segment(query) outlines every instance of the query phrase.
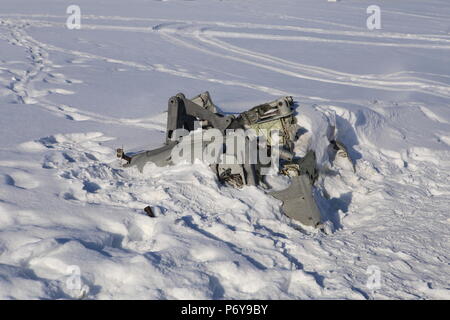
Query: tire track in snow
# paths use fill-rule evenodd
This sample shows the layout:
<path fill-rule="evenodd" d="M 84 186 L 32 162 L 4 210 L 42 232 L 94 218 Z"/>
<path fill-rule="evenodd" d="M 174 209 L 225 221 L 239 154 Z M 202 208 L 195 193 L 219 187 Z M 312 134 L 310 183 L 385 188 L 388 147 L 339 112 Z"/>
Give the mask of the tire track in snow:
<path fill-rule="evenodd" d="M 251 23 L 235 22 L 208 21 L 198 20 L 173 19 L 153 18 L 128 17 L 114 16 L 87 15 L 83 15 L 83 20 L 107 20 L 133 22 L 139 21 L 154 22 L 161 22 L 161 26 L 177 23 L 195 25 L 200 25 L 232 28 L 259 29 L 287 31 L 294 31 L 319 34 L 361 37 L 372 38 L 403 40 L 417 40 L 427 42 L 439 42 L 450 43 L 450 35 L 397 33 L 393 32 L 380 32 L 374 33 L 366 31 L 358 31 L 336 30 L 286 25 L 278 25 Z M 34 14 L 0 14 L 0 17 L 50 18 L 66 20 L 67 16 Z M 129 27 L 135 29 L 145 31 L 146 27 Z M 30 19 L 28 22 L 34 21 Z M 342 26 L 349 27 L 347 25 Z"/>
<path fill-rule="evenodd" d="M 272 25 L 243 23 L 236 23 L 180 20 L 158 19 L 136 19 L 147 21 L 165 21 L 150 28 L 146 27 L 106 25 L 83 24 L 83 28 L 90 29 L 141 32 L 147 33 L 164 29 L 168 33 L 171 29 L 166 27 L 175 24 L 183 24 L 187 26 L 203 26 L 218 27 L 238 29 L 258 29 L 276 31 L 292 31 L 304 33 L 311 33 L 321 35 L 334 36 L 357 37 L 378 39 L 405 40 L 436 43 L 435 44 L 407 43 L 383 42 L 374 42 L 351 40 L 323 38 L 311 36 L 281 35 L 259 33 L 220 31 L 209 30 L 204 33 L 210 36 L 226 38 L 240 38 L 283 41 L 300 41 L 319 42 L 342 43 L 355 45 L 396 47 L 430 49 L 439 49 L 446 50 L 450 49 L 450 36 L 440 35 L 391 33 L 385 32 L 373 33 L 358 31 L 349 31 L 331 30 L 293 26 Z M 30 19 L 21 19 L 29 23 L 38 22 L 40 27 L 59 26 L 63 26 L 63 23 Z M 96 17 L 83 17 L 88 20 Z M 181 29 L 171 31 L 179 33 Z M 126 19 L 124 21 L 135 21 Z"/>
<path fill-rule="evenodd" d="M 448 97 L 449 87 L 441 82 L 418 78 L 413 79 L 409 78 L 402 81 L 386 81 L 375 75 L 360 75 L 341 72 L 331 69 L 324 68 L 296 63 L 283 59 L 237 47 L 219 40 L 210 35 L 216 35 L 215 31 L 211 31 L 205 30 L 191 23 L 185 24 L 174 29 L 167 27 L 174 24 L 178 24 L 177 20 L 172 22 L 159 24 L 150 30 L 145 27 L 130 27 L 98 25 L 84 25 L 85 28 L 98 30 L 142 32 L 151 33 L 155 31 L 164 33 L 169 40 L 178 42 L 184 46 L 193 49 L 200 50 L 205 53 L 253 65 L 290 76 L 309 80 L 376 89 L 392 91 L 416 91 L 441 97 Z M 168 34 L 187 35 L 198 40 L 228 52 L 232 52 L 252 58 L 251 61 L 213 52 L 193 45 L 180 39 L 176 39 L 167 35 Z M 252 60 L 259 60 L 283 66 L 288 65 L 293 68 L 301 71 L 301 73 L 257 63 Z M 248 33 L 232 33 L 233 37 L 247 37 Z M 450 41 L 443 39 L 421 38 L 417 37 L 417 39 L 424 40 Z M 361 35 L 366 33 L 358 32 L 352 32 L 344 35 Z M 404 35 L 392 34 L 392 38 L 404 37 Z M 280 26 L 269 26 L 270 28 L 285 29 Z M 264 25 L 251 25 L 255 27 L 269 27 Z M 219 32 L 218 35 L 221 36 L 228 34 Z M 311 99 L 321 99 L 316 97 L 307 97 Z M 236 24 L 239 26 L 244 26 L 247 24 Z M 289 27 L 288 30 L 295 29 L 294 27 Z M 265 92 L 267 88 L 262 88 Z M 190 27 L 194 30 L 189 31 Z M 305 29 L 309 30 L 309 28 L 300 28 Z"/>
<path fill-rule="evenodd" d="M 335 70 L 295 63 L 287 60 L 255 52 L 234 46 L 217 39 L 217 37 L 248 38 L 277 40 L 296 39 L 291 36 L 265 35 L 260 35 L 251 33 L 211 31 L 192 21 L 180 20 L 154 19 L 139 19 L 148 21 L 161 20 L 166 22 L 158 24 L 151 29 L 144 27 L 97 25 L 82 25 L 87 29 L 132 32 L 143 32 L 148 33 L 157 32 L 166 34 L 172 34 L 190 37 L 222 50 L 251 58 L 251 60 L 244 59 L 211 51 L 204 48 L 199 48 L 179 39 L 178 43 L 190 48 L 202 51 L 209 54 L 249 64 L 272 71 L 295 77 L 309 80 L 392 91 L 414 91 L 446 98 L 450 96 L 449 86 L 440 82 L 424 79 L 410 78 L 404 79 L 394 78 L 390 81 L 386 81 L 375 75 L 359 75 L 340 72 Z M 260 24 L 211 22 L 199 22 L 202 24 L 234 28 L 254 28 L 310 32 L 321 34 L 352 36 L 362 36 L 375 38 L 408 39 L 436 42 L 450 42 L 450 40 L 428 35 L 408 35 L 397 33 L 384 33 L 376 34 L 364 32 L 328 30 L 290 26 L 264 25 Z M 152 70 L 160 71 L 183 76 L 193 77 L 193 75 L 181 74 L 179 70 L 170 70 L 159 66 Z M 234 84 L 267 92 L 267 88 L 260 86 L 234 81 Z M 197 75 L 193 78 L 214 82 L 221 82 L 217 79 L 207 79 L 203 76 Z M 279 67 L 286 65 L 301 72 L 294 72 Z M 60 24 L 52 22 L 40 21 L 44 25 L 51 26 Z M 120 17 L 110 17 L 114 19 L 128 21 L 132 18 Z M 107 62 L 125 63 L 114 59 L 105 58 Z M 435 48 L 435 45 L 419 45 L 419 47 Z M 254 60 L 268 62 L 272 65 L 258 63 Z M 169 26 L 182 23 L 181 26 L 173 28 Z M 272 93 L 275 95 L 286 94 L 285 92 Z M 228 81 L 222 81 L 227 85 L 233 84 Z M 90 16 L 92 20 L 100 17 Z M 30 19 L 29 23 L 38 22 Z M 317 97 L 307 97 L 318 100 Z M 355 41 L 360 44 L 366 42 Z M 274 64 L 278 65 L 278 67 L 271 66 Z M 404 44 L 409 46 L 414 44 Z"/>
<path fill-rule="evenodd" d="M 168 31 L 159 29 L 166 39 L 173 43 L 174 41 L 185 47 L 222 58 L 248 64 L 274 72 L 297 78 L 322 82 L 359 87 L 392 91 L 414 91 L 446 98 L 450 96 L 450 86 L 442 85 L 436 85 L 440 82 L 425 80 L 427 82 L 409 81 L 388 81 L 382 80 L 373 75 L 359 75 L 340 72 L 330 69 L 295 63 L 287 60 L 258 53 L 231 45 L 208 35 L 209 34 L 201 29 L 196 29 L 191 32 L 184 31 L 179 33 L 172 29 Z M 180 35 L 184 36 L 188 34 L 189 39 L 194 39 L 225 51 L 229 53 L 233 53 L 251 58 L 251 60 L 233 56 L 229 54 L 216 52 L 181 39 Z M 292 68 L 301 72 L 290 71 L 281 67 L 287 65 Z M 271 64 L 260 63 L 255 60 L 266 62 Z"/>
<path fill-rule="evenodd" d="M 222 84 L 230 86 L 239 86 L 271 94 L 275 96 L 283 95 L 287 95 L 290 93 L 284 91 L 259 85 L 236 80 L 226 80 L 213 78 L 202 75 L 179 70 L 171 69 L 165 66 L 157 64 L 155 65 L 148 65 L 126 60 L 111 58 L 80 51 L 67 49 L 48 44 L 43 43 L 33 38 L 34 43 L 49 51 L 55 51 L 77 56 L 82 58 L 100 60 L 108 63 L 121 64 L 144 71 L 153 71 L 165 73 L 180 77 L 188 78 Z M 90 29 L 99 29 L 119 31 L 126 31 L 137 32 L 135 31 L 154 33 L 151 29 L 147 28 L 112 26 L 90 25 L 83 24 L 83 28 Z M 29 24 L 33 23 L 33 27 L 45 27 L 62 26 L 64 24 L 45 21 L 26 20 Z M 89 116 L 89 112 L 85 114 Z M 136 122 L 134 120 L 129 122 Z M 32 39 L 28 34 L 27 36 Z"/>
<path fill-rule="evenodd" d="M 418 91 L 424 93 L 447 97 L 448 86 L 439 86 L 440 82 L 428 80 L 424 82 L 416 81 L 391 81 L 385 81 L 374 75 L 357 75 L 319 67 L 301 64 L 234 46 L 207 35 L 209 30 L 203 29 L 191 22 L 174 28 L 167 28 L 177 22 L 172 21 L 157 25 L 152 29 L 136 27 L 83 25 L 87 28 L 134 32 L 144 31 L 149 33 L 156 32 L 162 33 L 166 39 L 177 42 L 181 45 L 213 55 L 249 64 L 272 71 L 299 78 L 310 80 L 393 91 Z M 214 79 L 201 75 L 194 75 L 185 71 L 173 70 L 161 65 L 148 65 L 117 59 L 110 58 L 79 51 L 65 49 L 40 42 L 23 33 L 18 37 L 27 41 L 24 45 L 27 45 L 30 52 L 37 51 L 41 55 L 42 48 L 58 51 L 84 58 L 101 60 L 110 63 L 122 64 L 142 70 L 165 72 L 173 75 L 232 85 L 238 85 L 270 93 L 274 95 L 281 95 L 289 93 L 265 87 L 247 83 Z M 142 124 L 139 119 L 116 119 L 81 110 L 68 106 L 54 105 L 44 98 L 39 99 L 45 107 L 54 112 L 61 113 L 72 120 L 92 120 L 100 122 L 133 125 L 148 128 L 157 128 L 161 130 L 163 126 L 152 123 Z M 251 58 L 250 60 L 215 52 L 208 49 L 199 47 L 172 35 L 175 34 L 187 35 L 212 47 L 218 48 L 222 50 Z M 28 99 L 28 91 L 23 91 L 23 84 L 29 81 L 19 81 L 21 91 L 19 95 L 22 102 Z M 38 26 L 53 26 L 62 24 L 45 21 L 34 21 L 30 21 Z M 301 72 L 294 72 L 280 67 L 286 65 Z M 36 76 L 35 72 L 31 72 L 29 78 Z M 388 74 L 387 78 L 400 79 L 400 77 L 395 78 Z M 305 97 L 312 99 L 324 100 L 316 97 Z M 14 33 L 17 39 L 18 32 L 17 27 Z M 30 42 L 35 42 L 35 46 L 28 45 Z M 264 62 L 267 64 L 256 62 L 255 60 Z M 30 22 L 21 22 L 29 25 Z M 241 26 L 246 24 L 236 24 Z M 260 27 L 265 25 L 256 25 Z"/>
<path fill-rule="evenodd" d="M 84 58 L 99 60 L 110 63 L 126 65 L 143 71 L 154 71 L 169 74 L 175 76 L 199 80 L 231 86 L 237 86 L 252 89 L 270 94 L 274 96 L 285 95 L 289 94 L 288 92 L 260 85 L 234 80 L 226 80 L 213 78 L 188 72 L 169 68 L 166 66 L 158 64 L 152 65 L 147 65 L 131 61 L 112 58 L 102 56 L 76 50 L 64 49 L 56 46 L 40 43 L 48 48 L 48 50 L 58 51 L 64 53 L 73 55 Z"/>
<path fill-rule="evenodd" d="M 341 72 L 335 70 L 296 63 L 283 59 L 240 48 L 216 39 L 212 37 L 206 37 L 198 36 L 199 40 L 222 49 L 263 61 L 282 66 L 288 65 L 292 68 L 303 72 L 298 76 L 303 78 L 323 82 L 327 82 L 345 85 L 392 91 L 418 91 L 427 94 L 434 94 L 441 97 L 450 97 L 450 86 L 440 82 L 418 78 L 413 79 L 409 78 L 402 81 L 385 81 L 386 76 L 368 75 L 360 75 Z M 445 95 L 448 91 L 449 95 Z"/>

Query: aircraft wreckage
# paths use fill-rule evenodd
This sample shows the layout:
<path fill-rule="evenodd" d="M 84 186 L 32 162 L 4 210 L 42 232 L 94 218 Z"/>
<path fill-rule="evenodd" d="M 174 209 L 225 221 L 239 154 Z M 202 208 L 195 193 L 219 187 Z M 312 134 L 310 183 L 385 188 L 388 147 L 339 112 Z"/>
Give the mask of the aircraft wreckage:
<path fill-rule="evenodd" d="M 159 148 L 134 154 L 125 154 L 123 149 L 117 149 L 117 156 L 125 161 L 124 167 L 135 166 L 142 172 L 145 165 L 150 162 L 160 166 L 173 165 L 183 160 L 192 163 L 197 159 L 208 163 L 217 176 L 220 182 L 239 188 L 245 185 L 259 186 L 268 194 L 282 201 L 282 209 L 284 214 L 306 226 L 323 229 L 320 211 L 313 196 L 313 187 L 320 173 L 316 164 L 316 154 L 314 150 L 308 150 L 302 158 L 295 155 L 294 146 L 300 132 L 294 112 L 295 103 L 292 97 L 286 96 L 271 102 L 259 105 L 237 115 L 229 115 L 221 113 L 212 101 L 209 93 L 205 92 L 191 99 L 187 99 L 181 92 L 168 100 L 166 140 L 163 146 Z M 274 191 L 266 181 L 265 176 L 273 173 L 288 176 L 290 180 L 290 186 L 280 191 Z M 342 158 L 348 158 L 348 152 L 342 143 L 331 138 L 327 141 L 330 150 Z"/>

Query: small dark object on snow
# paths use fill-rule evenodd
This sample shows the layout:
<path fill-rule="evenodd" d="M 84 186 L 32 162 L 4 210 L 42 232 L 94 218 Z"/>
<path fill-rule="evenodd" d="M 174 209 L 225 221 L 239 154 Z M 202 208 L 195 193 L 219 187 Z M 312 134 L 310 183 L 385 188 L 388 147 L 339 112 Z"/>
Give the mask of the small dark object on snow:
<path fill-rule="evenodd" d="M 152 218 L 156 217 L 151 207 L 149 206 L 148 206 L 144 208 L 144 210 L 148 216 Z"/>
<path fill-rule="evenodd" d="M 127 156 L 124 152 L 123 148 L 118 148 L 116 151 L 116 153 L 117 157 L 126 161 L 128 162 L 126 163 L 130 163 L 131 161 L 131 157 Z"/>

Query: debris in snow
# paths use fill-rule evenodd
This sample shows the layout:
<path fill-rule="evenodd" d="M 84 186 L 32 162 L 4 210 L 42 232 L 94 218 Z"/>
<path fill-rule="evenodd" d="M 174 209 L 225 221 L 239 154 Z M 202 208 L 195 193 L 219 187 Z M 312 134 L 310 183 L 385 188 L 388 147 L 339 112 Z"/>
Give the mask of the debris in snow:
<path fill-rule="evenodd" d="M 241 1 L 169 1 L 111 0 L 103 7 L 86 0 L 77 0 L 83 15 L 81 30 L 71 30 L 61 27 L 68 14 L 49 3 L 27 1 L 26 11 L 13 0 L 1 0 L 0 31 L 0 298 L 5 299 L 406 299 L 449 299 L 450 224 L 448 207 L 450 192 L 450 77 L 448 23 L 450 16 L 446 0 L 385 1 L 381 5 L 383 28 L 372 32 L 366 28 L 366 3 L 342 1 L 336 6 L 325 1 L 247 1 L 244 8 Z M 115 159 L 115 147 L 124 145 L 131 154 L 155 148 L 165 138 L 167 98 L 181 88 L 189 97 L 206 86 L 214 96 L 219 111 L 227 115 L 240 113 L 263 101 L 270 101 L 280 96 L 295 96 L 302 114 L 294 114 L 302 129 L 295 151 L 304 156 L 310 147 L 324 152 L 316 155 L 323 174 L 316 179 L 314 195 L 329 234 L 300 227 L 280 213 L 281 202 L 253 186 L 244 185 L 240 190 L 220 185 L 215 175 L 204 163 L 180 164 L 165 169 L 149 164 L 141 175 L 135 168 L 124 170 Z M 357 172 L 319 147 L 329 145 L 328 127 L 337 140 L 343 142 Z M 282 190 L 290 184 L 285 176 L 267 180 L 274 189 Z M 150 203 L 157 220 L 139 213 Z M 67 287 L 67 279 L 73 279 L 73 290 Z"/>

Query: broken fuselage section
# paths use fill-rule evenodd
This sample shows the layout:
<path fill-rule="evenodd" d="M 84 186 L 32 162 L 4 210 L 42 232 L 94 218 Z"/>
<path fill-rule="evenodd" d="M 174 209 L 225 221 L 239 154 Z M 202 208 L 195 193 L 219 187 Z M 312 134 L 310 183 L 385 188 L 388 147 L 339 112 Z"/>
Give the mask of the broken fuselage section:
<path fill-rule="evenodd" d="M 199 159 L 205 162 L 205 150 L 207 155 L 206 160 L 221 182 L 240 188 L 244 185 L 260 186 L 270 195 L 282 201 L 283 212 L 289 217 L 306 226 L 320 228 L 322 224 L 320 212 L 313 196 L 312 188 L 318 176 L 314 150 L 309 150 L 303 158 L 295 157 L 294 146 L 299 128 L 293 113 L 294 102 L 292 97 L 288 96 L 252 108 L 238 115 L 227 115 L 220 113 L 212 101 L 209 93 L 205 92 L 189 100 L 181 93 L 169 98 L 166 134 L 166 141 L 162 147 L 132 155 L 126 155 L 122 149 L 117 149 L 117 156 L 126 161 L 124 167 L 136 166 L 141 172 L 148 161 L 160 166 L 172 165 L 185 160 L 192 162 Z M 290 185 L 286 190 L 272 191 L 265 179 L 267 174 L 282 174 L 290 177 Z M 334 146 L 338 149 L 341 145 L 334 142 Z"/>

